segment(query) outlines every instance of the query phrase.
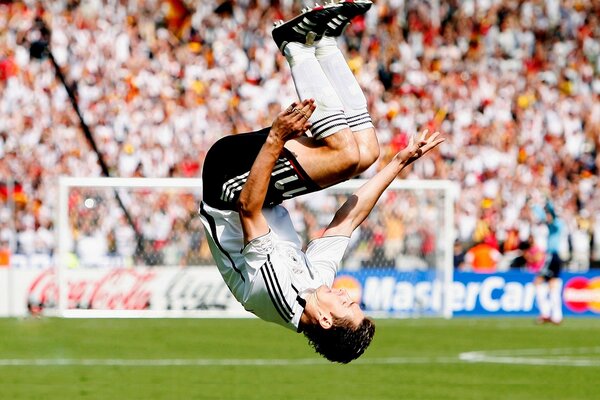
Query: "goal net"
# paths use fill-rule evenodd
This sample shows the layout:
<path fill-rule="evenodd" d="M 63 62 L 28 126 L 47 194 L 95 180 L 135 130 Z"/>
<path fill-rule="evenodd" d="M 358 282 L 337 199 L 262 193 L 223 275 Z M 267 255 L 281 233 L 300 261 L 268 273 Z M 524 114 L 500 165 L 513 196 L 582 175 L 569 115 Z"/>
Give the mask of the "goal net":
<path fill-rule="evenodd" d="M 231 295 L 214 264 L 197 211 L 201 198 L 201 179 L 101 178 L 61 178 L 59 182 L 59 198 L 56 222 L 58 235 L 56 265 L 31 285 L 28 305 L 31 311 L 70 317 L 238 317 L 250 316 Z M 370 216 L 353 235 L 334 286 L 346 287 L 371 315 L 402 316 L 452 316 L 449 297 L 452 281 L 453 212 L 453 185 L 446 181 L 404 181 L 398 180 L 387 190 Z M 339 205 L 365 181 L 352 180 L 320 192 L 290 200 L 285 203 L 302 238 L 307 242 L 328 224 Z"/>

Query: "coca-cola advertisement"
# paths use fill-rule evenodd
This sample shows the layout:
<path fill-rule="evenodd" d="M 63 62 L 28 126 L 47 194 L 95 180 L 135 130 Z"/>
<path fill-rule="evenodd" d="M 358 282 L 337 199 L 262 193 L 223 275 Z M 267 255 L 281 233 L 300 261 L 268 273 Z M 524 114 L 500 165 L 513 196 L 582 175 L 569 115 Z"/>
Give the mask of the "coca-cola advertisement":
<path fill-rule="evenodd" d="M 157 274 L 151 270 L 127 269 L 110 269 L 97 277 L 87 273 L 66 282 L 67 296 L 67 308 L 74 309 L 139 310 L 150 309 L 152 293 L 150 284 Z M 46 269 L 32 283 L 28 290 L 27 306 L 31 313 L 38 313 L 47 308 L 57 307 L 58 301 L 58 283 L 54 269 Z M 70 275 L 74 275 L 71 271 Z"/>
<path fill-rule="evenodd" d="M 165 316 L 176 311 L 178 315 L 202 316 L 205 314 L 209 316 L 248 316 L 235 299 L 223 281 L 216 268 L 204 267 L 177 268 L 173 267 L 156 267 L 150 268 L 140 267 L 138 268 L 122 268 L 72 269 L 61 271 L 58 275 L 55 268 L 35 270 L 0 270 L 0 316 L 38 315 L 50 310 L 57 311 L 59 307 L 59 293 L 62 287 L 66 292 L 62 311 L 73 310 L 121 310 L 145 312 L 165 312 Z"/>

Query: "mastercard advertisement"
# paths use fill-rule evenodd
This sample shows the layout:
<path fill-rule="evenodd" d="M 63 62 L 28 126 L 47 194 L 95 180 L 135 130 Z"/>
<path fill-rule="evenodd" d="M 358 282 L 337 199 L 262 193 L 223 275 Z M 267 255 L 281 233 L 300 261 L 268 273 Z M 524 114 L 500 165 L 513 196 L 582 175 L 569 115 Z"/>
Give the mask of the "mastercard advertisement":
<path fill-rule="evenodd" d="M 443 306 L 444 286 L 432 271 L 427 271 L 407 273 L 390 269 L 375 269 L 341 273 L 332 286 L 345 289 L 353 300 L 359 303 L 364 310 L 375 315 L 380 314 L 393 316 L 412 315 L 439 315 Z M 453 278 L 449 299 L 454 316 L 535 316 L 539 313 L 536 300 L 536 289 L 533 283 L 535 275 L 518 271 L 489 274 L 456 271 Z M 563 273 L 559 284 L 562 295 L 564 316 L 600 317 L 600 272 L 583 274 Z"/>
<path fill-rule="evenodd" d="M 569 310 L 575 313 L 584 313 L 588 312 L 600 314 L 600 276 L 596 277 L 577 276 L 571 278 L 565 282 L 563 292 L 563 302 L 565 307 Z"/>

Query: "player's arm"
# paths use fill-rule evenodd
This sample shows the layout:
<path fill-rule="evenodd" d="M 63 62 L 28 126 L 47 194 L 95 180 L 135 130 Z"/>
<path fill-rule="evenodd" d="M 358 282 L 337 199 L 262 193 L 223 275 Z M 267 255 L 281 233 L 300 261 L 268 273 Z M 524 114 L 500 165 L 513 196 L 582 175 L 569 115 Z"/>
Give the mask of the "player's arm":
<path fill-rule="evenodd" d="M 240 217 L 244 238 L 244 245 L 253 239 L 268 233 L 269 229 L 267 222 L 262 212 L 262 208 L 264 203 L 272 171 L 284 147 L 285 142 L 302 134 L 310 127 L 308 120 L 315 108 L 314 100 L 310 99 L 298 104 L 294 103 L 287 109 L 278 115 L 273 124 L 266 140 L 259 152 L 252 166 L 247 180 L 242 189 L 237 203 L 237 207 Z"/>
<path fill-rule="evenodd" d="M 352 195 L 348 199 L 336 213 L 332 221 L 324 232 L 323 236 L 330 236 L 337 235 L 350 236 L 355 229 L 361 224 L 371 211 L 384 191 L 393 181 L 401 171 L 429 151 L 444 141 L 438 131 L 427 138 L 427 129 L 420 134 L 418 139 L 411 138 L 407 147 L 395 155 L 390 163 L 385 166 L 381 171 L 371 178 Z"/>

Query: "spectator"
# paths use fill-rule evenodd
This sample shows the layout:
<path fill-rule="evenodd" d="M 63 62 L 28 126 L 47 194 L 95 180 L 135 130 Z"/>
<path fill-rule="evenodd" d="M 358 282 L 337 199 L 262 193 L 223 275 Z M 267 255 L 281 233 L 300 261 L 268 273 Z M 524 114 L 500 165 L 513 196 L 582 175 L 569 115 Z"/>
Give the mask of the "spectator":
<path fill-rule="evenodd" d="M 464 247 L 492 232 L 499 249 L 514 249 L 515 236 L 524 241 L 533 233 L 539 247 L 545 247 L 548 227 L 538 226 L 528 210 L 549 192 L 569 228 L 564 237 L 577 245 L 560 249 L 572 262 L 567 266 L 582 271 L 598 263 L 600 133 L 600 5 L 597 1 L 555 2 L 496 0 L 484 2 L 440 1 L 439 15 L 433 15 L 425 2 L 378 0 L 373 11 L 350 26 L 342 44 L 349 56 L 349 62 L 368 99 L 384 156 L 394 154 L 410 134 L 424 127 L 442 130 L 449 139 L 441 152 L 413 169 L 409 178 L 451 179 L 461 185 L 455 222 Z M 198 176 L 206 149 L 223 134 L 255 130 L 268 124 L 284 105 L 296 99 L 288 70 L 269 37 L 273 20 L 298 13 L 298 1 L 268 2 L 236 1 L 227 12 L 215 12 L 215 2 L 196 2 L 179 14 L 166 13 L 158 0 L 143 2 L 105 0 L 97 2 L 50 1 L 45 11 L 27 1 L 0 3 L 0 175 L 20 183 L 13 212 L 0 184 L 0 216 L 9 211 L 15 222 L 15 251 L 21 254 L 54 254 L 56 244 L 50 237 L 54 227 L 46 221 L 56 212 L 56 179 L 59 175 L 100 176 L 97 160 L 79 130 L 76 118 L 48 60 L 32 60 L 29 46 L 41 38 L 35 18 L 45 19 L 52 30 L 51 48 L 77 98 L 83 114 L 114 176 Z M 158 205 L 141 207 L 129 202 L 135 226 L 142 231 L 158 225 L 159 244 L 166 237 L 201 250 L 202 239 L 195 230 L 179 231 L 194 218 L 195 206 L 186 199 L 169 202 L 160 220 L 149 218 Z M 429 250 L 431 238 L 410 220 L 392 224 L 383 217 L 373 216 L 384 230 L 377 237 L 393 239 L 376 248 L 389 260 L 394 249 Z M 114 231 L 118 254 L 127 255 L 136 247 L 131 231 L 118 233 L 123 224 L 103 214 L 105 236 Z M 305 236 L 318 229 L 314 215 L 324 213 L 316 202 L 299 198 L 294 219 L 305 219 Z M 158 257 L 185 254 L 183 264 L 209 261 L 188 249 L 175 250 L 169 243 L 151 247 Z M 357 239 L 355 262 L 373 259 L 369 249 Z M 593 247 L 586 246 L 585 235 L 593 241 Z M 72 210 L 72 218 L 77 219 L 79 211 Z"/>
<path fill-rule="evenodd" d="M 0 240 L 0 267 L 6 267 L 10 265 L 10 249 L 8 241 Z"/>
<path fill-rule="evenodd" d="M 524 250 L 525 266 L 527 271 L 535 274 L 539 273 L 545 262 L 546 258 L 544 252 L 535 242 L 533 236 L 530 236 L 527 242 L 527 244 Z"/>
<path fill-rule="evenodd" d="M 481 273 L 492 273 L 496 271 L 496 268 L 501 257 L 501 253 L 493 246 L 485 242 L 480 242 L 468 250 L 465 255 L 464 261 L 466 270 Z"/>
<path fill-rule="evenodd" d="M 466 253 L 460 240 L 455 240 L 453 250 L 453 265 L 455 269 L 464 269 L 465 267 L 464 262 L 465 264 L 465 259 Z"/>
<path fill-rule="evenodd" d="M 563 236 L 565 225 L 561 218 L 557 214 L 555 209 L 551 202 L 547 202 L 544 208 L 545 223 L 547 224 L 549 232 L 546 253 L 546 260 L 543 267 L 539 272 L 534 281 L 536 289 L 536 301 L 540 315 L 538 319 L 539 323 L 551 322 L 555 324 L 560 324 L 563 316 L 562 311 L 562 283 L 560 276 L 563 264 L 560 254 L 560 241 Z"/>

